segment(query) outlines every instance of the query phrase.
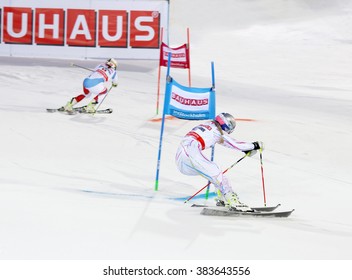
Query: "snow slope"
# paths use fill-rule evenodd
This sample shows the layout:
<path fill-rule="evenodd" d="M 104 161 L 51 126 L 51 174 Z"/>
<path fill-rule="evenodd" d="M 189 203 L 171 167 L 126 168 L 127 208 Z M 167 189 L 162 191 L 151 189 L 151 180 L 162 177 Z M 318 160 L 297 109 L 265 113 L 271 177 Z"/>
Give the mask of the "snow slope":
<path fill-rule="evenodd" d="M 350 260 L 352 256 L 352 238 L 351 205 L 352 189 L 351 158 L 352 83 L 349 75 L 352 71 L 351 1 L 287 0 L 220 1 L 200 0 L 171 0 L 170 17 L 170 45 L 182 45 L 186 40 L 186 27 L 190 28 L 191 42 L 192 86 L 210 86 L 210 62 L 215 61 L 218 112 L 227 111 L 236 116 L 238 123 L 234 137 L 248 141 L 262 140 L 266 145 L 263 160 L 268 205 L 282 203 L 282 209 L 296 209 L 288 219 L 222 218 L 200 216 L 200 210 L 182 202 L 206 184 L 202 178 L 189 178 L 179 173 L 174 163 L 174 155 L 180 139 L 196 123 L 182 120 L 167 121 L 164 136 L 159 191 L 154 191 L 160 123 L 150 121 L 155 115 L 158 61 L 119 61 L 120 85 L 112 90 L 102 106 L 115 109 L 112 115 L 68 115 L 46 113 L 44 108 L 54 108 L 64 104 L 81 90 L 81 82 L 87 73 L 82 69 L 70 67 L 71 62 L 93 68 L 99 61 L 70 61 L 62 59 L 0 58 L 0 128 L 0 260 L 119 259 L 212 260 L 216 259 L 259 260 Z M 259 157 L 246 159 L 229 171 L 228 175 L 243 202 L 256 206 L 263 206 L 263 199 Z M 217 146 L 214 158 L 225 170 L 242 155 Z M 171 73 L 177 81 L 187 84 L 187 72 L 173 69 Z M 117 51 L 110 56 L 119 58 Z M 165 73 L 163 68 L 162 91 Z"/>

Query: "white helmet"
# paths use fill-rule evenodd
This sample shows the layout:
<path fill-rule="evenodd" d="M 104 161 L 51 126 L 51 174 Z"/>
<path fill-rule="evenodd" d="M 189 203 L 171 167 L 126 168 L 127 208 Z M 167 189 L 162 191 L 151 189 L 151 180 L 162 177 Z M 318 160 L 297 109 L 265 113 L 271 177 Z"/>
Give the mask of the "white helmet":
<path fill-rule="evenodd" d="M 236 126 L 236 122 L 234 117 L 231 114 L 227 113 L 222 113 L 218 115 L 217 115 L 215 119 L 215 120 L 221 127 L 223 131 L 225 131 L 230 134 L 231 133 L 233 132 Z"/>
<path fill-rule="evenodd" d="M 112 68 L 116 69 L 118 64 L 116 60 L 113 58 L 111 58 L 106 61 L 106 65 L 107 65 Z"/>

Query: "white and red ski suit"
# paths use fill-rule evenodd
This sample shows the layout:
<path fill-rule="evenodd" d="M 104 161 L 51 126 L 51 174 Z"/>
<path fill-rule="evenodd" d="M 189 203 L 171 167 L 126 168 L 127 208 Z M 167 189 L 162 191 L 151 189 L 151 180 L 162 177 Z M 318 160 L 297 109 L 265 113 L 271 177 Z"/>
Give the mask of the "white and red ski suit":
<path fill-rule="evenodd" d="M 81 94 L 75 97 L 75 101 L 79 102 L 85 98 L 92 96 L 95 96 L 94 99 L 98 104 L 99 100 L 99 97 L 107 93 L 108 90 L 106 86 L 106 82 L 110 82 L 114 85 L 117 85 L 118 79 L 117 71 L 104 63 L 98 65 L 88 77 L 84 79 L 83 84 L 83 90 L 84 94 Z"/>
<path fill-rule="evenodd" d="M 188 133 L 185 136 L 182 140 L 178 148 L 175 159 L 177 166 L 181 173 L 192 176 L 200 175 L 213 184 L 224 195 L 229 192 L 233 192 L 232 188 L 228 180 L 218 165 L 203 155 L 202 151 L 210 148 L 216 144 L 219 144 L 228 148 L 244 152 L 254 150 L 254 144 L 250 142 L 242 142 L 231 138 L 227 132 L 220 130 L 222 129 L 215 124 L 215 121 L 211 121 L 201 124 L 195 127 Z"/>

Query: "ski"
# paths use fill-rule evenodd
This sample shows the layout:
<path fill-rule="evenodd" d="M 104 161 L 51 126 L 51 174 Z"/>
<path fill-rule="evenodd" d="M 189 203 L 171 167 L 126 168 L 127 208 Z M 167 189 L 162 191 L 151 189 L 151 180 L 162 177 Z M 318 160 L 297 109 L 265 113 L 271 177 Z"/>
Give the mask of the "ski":
<path fill-rule="evenodd" d="M 69 115 L 74 115 L 78 113 L 77 111 L 73 111 L 69 112 L 61 109 L 61 108 L 54 109 L 52 108 L 47 108 L 47 110 L 46 108 L 47 112 L 52 113 L 57 112 Z"/>
<path fill-rule="evenodd" d="M 98 110 L 97 111 L 93 113 L 84 111 L 82 110 L 78 111 L 78 110 L 76 111 L 82 114 L 92 114 L 90 115 L 99 114 L 110 114 L 114 111 L 110 108 L 106 109 L 102 109 Z"/>
<path fill-rule="evenodd" d="M 204 207 L 200 213 L 201 215 L 212 216 L 228 216 L 239 217 L 243 216 L 262 217 L 286 217 L 290 216 L 294 209 L 285 211 L 262 211 L 244 212 L 231 209 L 222 208 L 214 207 Z"/>
<path fill-rule="evenodd" d="M 276 206 L 271 206 L 255 207 L 251 207 L 251 209 L 253 209 L 255 211 L 267 212 L 271 212 L 277 209 L 281 204 L 277 204 Z M 210 206 L 203 204 L 192 204 L 191 207 L 210 207 Z M 224 206 L 217 205 L 218 208 L 219 206 L 219 209 L 224 209 Z"/>
<path fill-rule="evenodd" d="M 110 108 L 106 109 L 102 109 L 98 110 L 97 111 L 93 113 L 89 113 L 82 110 L 83 107 L 79 107 L 77 108 L 73 108 L 74 110 L 70 112 L 63 110 L 60 109 L 62 108 L 55 109 L 53 109 L 49 108 L 45 110 L 47 110 L 47 112 L 51 113 L 58 112 L 70 115 L 74 115 L 78 113 L 87 114 L 111 114 L 113 111 L 114 110 Z"/>

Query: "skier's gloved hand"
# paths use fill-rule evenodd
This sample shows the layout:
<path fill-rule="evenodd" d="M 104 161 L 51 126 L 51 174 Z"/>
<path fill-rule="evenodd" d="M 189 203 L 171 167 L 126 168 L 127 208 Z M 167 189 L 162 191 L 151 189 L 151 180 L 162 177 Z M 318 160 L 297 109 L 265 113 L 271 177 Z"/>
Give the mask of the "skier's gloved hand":
<path fill-rule="evenodd" d="M 116 83 L 112 83 L 112 87 L 117 87 L 119 85 Z"/>
<path fill-rule="evenodd" d="M 264 143 L 260 141 L 257 141 L 252 143 L 254 146 L 254 150 L 258 150 L 259 149 L 264 150 Z"/>

